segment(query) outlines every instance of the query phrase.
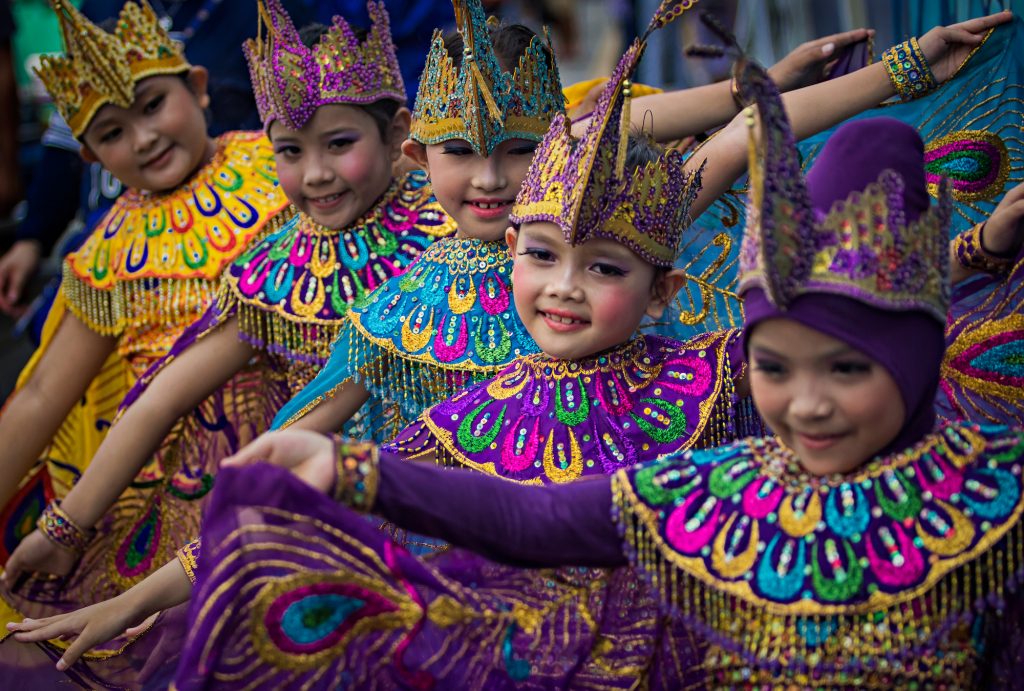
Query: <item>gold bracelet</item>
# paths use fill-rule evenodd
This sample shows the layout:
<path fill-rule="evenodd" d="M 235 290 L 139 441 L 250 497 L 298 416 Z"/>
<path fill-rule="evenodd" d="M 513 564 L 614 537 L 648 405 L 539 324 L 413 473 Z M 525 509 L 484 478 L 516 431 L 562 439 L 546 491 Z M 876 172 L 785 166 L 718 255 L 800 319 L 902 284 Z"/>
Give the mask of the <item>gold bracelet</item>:
<path fill-rule="evenodd" d="M 921 50 L 916 38 L 912 38 L 907 41 L 887 49 L 882 56 L 883 63 L 890 80 L 902 101 L 911 101 L 928 93 L 937 88 L 938 84 Z"/>
<path fill-rule="evenodd" d="M 94 531 L 81 528 L 61 507 L 57 499 L 48 504 L 35 524 L 42 534 L 57 545 L 76 553 L 84 552 L 90 541 Z"/>
<path fill-rule="evenodd" d="M 377 445 L 371 442 L 359 442 L 335 437 L 336 476 L 332 496 L 337 502 L 364 513 L 371 512 L 376 499 L 379 477 L 379 453 Z"/>
<path fill-rule="evenodd" d="M 992 274 L 1003 274 L 1009 271 L 1013 266 L 1015 257 L 1011 256 L 1005 257 L 994 255 L 984 249 L 982 238 L 983 229 L 985 224 L 982 222 L 957 236 L 954 240 L 953 246 L 958 261 L 962 267 Z"/>
<path fill-rule="evenodd" d="M 190 581 L 194 585 L 196 582 L 196 572 L 198 568 L 198 560 L 201 549 L 201 537 L 180 548 L 176 552 L 176 556 L 184 569 Z"/>

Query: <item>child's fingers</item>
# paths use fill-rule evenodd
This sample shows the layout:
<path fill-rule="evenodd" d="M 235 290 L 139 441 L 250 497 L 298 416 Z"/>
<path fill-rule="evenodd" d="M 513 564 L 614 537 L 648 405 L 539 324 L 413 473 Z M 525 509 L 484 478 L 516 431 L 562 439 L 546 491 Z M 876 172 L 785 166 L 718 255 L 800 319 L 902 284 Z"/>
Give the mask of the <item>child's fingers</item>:
<path fill-rule="evenodd" d="M 59 638 L 63 636 L 75 635 L 79 634 L 83 627 L 80 623 L 69 618 L 65 618 L 50 622 L 38 628 L 31 630 L 22 630 L 15 634 L 15 639 L 21 642 L 36 642 Z"/>
<path fill-rule="evenodd" d="M 67 649 L 57 663 L 56 667 L 60 671 L 65 671 L 71 666 L 86 652 L 95 645 L 101 641 L 94 640 L 94 636 L 84 635 L 80 635 Z"/>
<path fill-rule="evenodd" d="M 235 454 L 223 460 L 221 464 L 222 467 L 238 467 L 248 465 L 252 463 L 270 458 L 273 452 L 275 440 L 275 433 L 268 433 L 262 435 Z"/>

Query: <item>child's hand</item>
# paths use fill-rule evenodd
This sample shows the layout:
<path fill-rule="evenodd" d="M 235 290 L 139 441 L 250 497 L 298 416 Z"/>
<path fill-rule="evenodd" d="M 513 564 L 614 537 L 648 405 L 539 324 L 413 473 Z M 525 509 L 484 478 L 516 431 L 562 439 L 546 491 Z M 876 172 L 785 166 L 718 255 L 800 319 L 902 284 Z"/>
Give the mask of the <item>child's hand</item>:
<path fill-rule="evenodd" d="M 768 70 L 769 75 L 779 88 L 783 92 L 819 83 L 825 79 L 830 65 L 843 48 L 866 39 L 873 34 L 873 30 L 858 29 L 817 39 L 802 44 L 785 56 Z"/>
<path fill-rule="evenodd" d="M 36 620 L 26 619 L 18 623 L 8 623 L 7 628 L 19 642 L 28 643 L 61 638 L 75 638 L 56 665 L 59 671 L 65 671 L 79 659 L 83 653 L 126 632 L 127 627 L 139 624 L 134 608 L 125 602 L 123 595 L 73 612 Z M 132 630 L 137 633 L 144 630 L 141 625 Z"/>
<path fill-rule="evenodd" d="M 334 445 L 329 438 L 317 433 L 298 429 L 288 429 L 266 433 L 262 435 L 240 451 L 222 462 L 222 467 L 239 467 L 263 461 L 291 470 L 295 475 L 313 487 L 325 493 L 330 492 L 335 482 L 336 464 Z"/>
<path fill-rule="evenodd" d="M 60 576 L 64 576 L 71 572 L 77 559 L 74 553 L 57 545 L 45 536 L 37 529 L 25 537 L 10 556 L 0 579 L 9 586 L 17 582 L 22 573 L 35 572 Z"/>
<path fill-rule="evenodd" d="M 936 79 L 940 84 L 950 79 L 970 54 L 982 41 L 986 33 L 991 29 L 1012 20 L 1013 14 L 1009 10 L 944 27 L 936 27 L 919 38 L 918 43 Z"/>
<path fill-rule="evenodd" d="M 1019 251 L 1024 240 L 1024 182 L 1007 192 L 983 227 L 982 232 L 982 245 L 986 253 L 996 256 L 1006 257 L 1014 255 Z"/>

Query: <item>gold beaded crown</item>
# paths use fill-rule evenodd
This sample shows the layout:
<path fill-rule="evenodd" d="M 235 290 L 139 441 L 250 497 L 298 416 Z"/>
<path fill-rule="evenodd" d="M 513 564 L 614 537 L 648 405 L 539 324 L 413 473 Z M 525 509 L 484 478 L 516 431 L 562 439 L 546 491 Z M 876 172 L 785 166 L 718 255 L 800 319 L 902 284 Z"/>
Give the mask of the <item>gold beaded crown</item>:
<path fill-rule="evenodd" d="M 75 136 L 80 138 L 99 109 L 108 103 L 127 109 L 133 104 L 135 86 L 142 80 L 151 76 L 177 74 L 188 70 L 191 66 L 185 58 L 182 45 L 170 38 L 146 0 L 126 3 L 121 11 L 113 34 L 98 28 L 67 1 L 51 0 L 61 28 L 66 54 L 59 56 L 44 56 L 36 72 Z"/>
<path fill-rule="evenodd" d="M 642 36 L 637 39 L 622 58 L 599 98 L 585 134 L 578 140 L 571 135 L 569 121 L 563 114 L 556 118 L 543 142 L 538 148 L 509 218 L 515 224 L 547 220 L 561 226 L 569 245 L 578 245 L 594 238 L 607 238 L 625 245 L 654 266 L 671 267 L 675 261 L 683 231 L 688 225 L 689 207 L 700 187 L 699 173 L 686 174 L 682 155 L 674 149 L 661 153 L 658 158 L 631 172 L 625 167 L 630 127 L 631 77 L 643 53 L 648 36 L 694 6 L 697 0 L 664 0 Z"/>
<path fill-rule="evenodd" d="M 457 24 L 464 43 L 462 61 L 458 68 L 446 49 L 441 31 L 435 31 L 420 82 L 414 110 L 410 137 L 423 144 L 434 144 L 453 139 L 465 139 L 480 155 L 490 155 L 499 144 L 509 139 L 542 140 L 554 116 L 564 112 L 564 97 L 549 38 L 534 37 L 519 59 L 516 69 L 510 73 L 502 69 L 495 53 L 484 11 L 479 0 L 453 0 Z"/>

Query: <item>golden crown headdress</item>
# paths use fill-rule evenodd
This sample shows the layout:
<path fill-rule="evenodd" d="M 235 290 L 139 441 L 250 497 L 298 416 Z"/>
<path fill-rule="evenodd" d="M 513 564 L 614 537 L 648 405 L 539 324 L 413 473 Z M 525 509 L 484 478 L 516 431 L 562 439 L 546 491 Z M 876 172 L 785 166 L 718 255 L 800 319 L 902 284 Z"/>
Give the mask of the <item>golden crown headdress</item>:
<path fill-rule="evenodd" d="M 259 28 L 265 27 L 266 33 L 245 42 L 244 51 L 248 61 L 255 98 L 265 128 L 275 119 L 281 119 L 289 129 L 300 130 L 319 106 L 335 103 L 367 104 L 383 99 L 392 99 L 401 103 L 406 101 L 405 89 L 390 32 L 389 17 L 382 2 L 368 1 L 367 8 L 371 23 L 364 40 L 360 41 L 350 25 L 341 16 L 334 16 L 332 24 L 312 49 L 306 47 L 280 0 L 259 0 Z"/>
<path fill-rule="evenodd" d="M 114 32 L 109 33 L 96 26 L 71 4 L 61 0 L 50 0 L 61 28 L 66 55 L 43 57 L 36 71 L 74 135 L 80 138 L 99 109 L 108 103 L 128 109 L 134 101 L 134 90 L 139 81 L 151 76 L 177 74 L 191 69 L 181 44 L 171 39 L 146 0 L 126 3 L 120 12 Z"/>
<path fill-rule="evenodd" d="M 699 174 L 686 174 L 682 155 L 674 149 L 661 153 L 657 160 L 645 164 L 635 171 L 625 171 L 630 125 L 631 77 L 644 51 L 648 36 L 696 4 L 697 0 L 664 0 L 642 36 L 636 40 L 622 58 L 599 98 L 585 134 L 578 140 L 571 135 L 569 121 L 563 114 L 557 118 L 537 151 L 510 216 L 513 223 L 548 221 L 559 224 L 571 246 L 602 237 L 620 242 L 654 265 L 669 267 L 675 261 L 683 231 L 688 225 L 689 207 L 699 188 Z"/>
<path fill-rule="evenodd" d="M 564 112 L 564 98 L 550 40 L 534 37 L 511 73 L 502 69 L 495 53 L 483 7 L 478 0 L 453 0 L 457 24 L 464 43 L 462 59 L 458 68 L 446 49 L 441 32 L 436 30 L 419 85 L 410 137 L 423 144 L 434 144 L 453 139 L 465 139 L 480 155 L 490 155 L 499 144 L 510 139 L 542 140 L 554 116 Z"/>

